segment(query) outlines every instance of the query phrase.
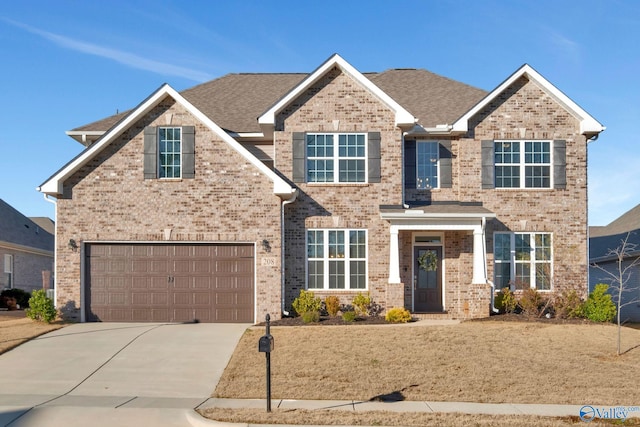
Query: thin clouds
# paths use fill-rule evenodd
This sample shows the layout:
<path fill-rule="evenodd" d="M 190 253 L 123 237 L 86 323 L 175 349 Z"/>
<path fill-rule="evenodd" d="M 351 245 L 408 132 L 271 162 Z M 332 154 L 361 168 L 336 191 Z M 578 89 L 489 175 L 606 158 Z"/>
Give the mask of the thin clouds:
<path fill-rule="evenodd" d="M 549 39 L 551 43 L 564 57 L 568 57 L 574 64 L 579 64 L 581 61 L 581 45 L 558 32 L 554 30 L 547 29 Z"/>
<path fill-rule="evenodd" d="M 25 24 L 10 20 L 2 19 L 9 23 L 41 37 L 63 48 L 112 60 L 129 67 L 140 69 L 163 75 L 168 75 L 177 76 L 197 82 L 204 82 L 212 78 L 209 74 L 200 71 L 161 62 L 139 56 L 135 54 L 78 40 L 57 34 L 38 29 Z"/>

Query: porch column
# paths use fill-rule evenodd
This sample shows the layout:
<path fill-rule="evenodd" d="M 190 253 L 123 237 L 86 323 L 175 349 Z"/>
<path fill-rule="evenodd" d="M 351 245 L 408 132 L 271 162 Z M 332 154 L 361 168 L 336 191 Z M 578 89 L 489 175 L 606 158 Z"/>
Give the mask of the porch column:
<path fill-rule="evenodd" d="M 485 272 L 485 257 L 483 240 L 484 238 L 484 234 L 482 228 L 480 226 L 474 227 L 473 234 L 473 273 L 472 284 L 483 284 L 487 283 Z"/>
<path fill-rule="evenodd" d="M 396 284 L 401 283 L 400 275 L 399 260 L 399 232 L 397 227 L 391 225 L 390 230 L 390 240 L 389 247 L 390 251 L 389 264 L 389 283 Z"/>

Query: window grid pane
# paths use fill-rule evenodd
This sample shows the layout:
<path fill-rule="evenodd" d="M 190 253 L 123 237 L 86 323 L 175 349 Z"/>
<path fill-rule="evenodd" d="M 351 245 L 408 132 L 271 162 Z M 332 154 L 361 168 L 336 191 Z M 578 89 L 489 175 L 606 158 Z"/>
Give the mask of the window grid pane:
<path fill-rule="evenodd" d="M 418 189 L 429 189 L 438 187 L 438 170 L 439 148 L 439 143 L 433 142 L 419 141 L 416 145 L 416 184 Z"/>
<path fill-rule="evenodd" d="M 529 288 L 535 288 L 539 290 L 550 290 L 552 281 L 552 235 L 548 233 L 495 233 L 494 238 L 494 278 L 497 289 L 513 284 L 515 289 L 522 290 Z M 510 270 L 513 266 L 514 271 Z"/>
<path fill-rule="evenodd" d="M 365 134 L 306 134 L 307 172 L 307 182 L 324 183 L 338 182 L 342 183 L 355 182 L 366 182 L 366 141 Z M 337 140 L 338 146 L 335 150 L 335 140 Z"/>
<path fill-rule="evenodd" d="M 366 234 L 366 230 L 337 230 L 321 229 L 319 230 L 307 230 L 307 287 L 311 289 L 366 289 L 367 283 Z"/>
<path fill-rule="evenodd" d="M 495 177 L 495 188 L 551 188 L 551 141 L 496 141 L 494 145 Z M 524 147 L 523 156 L 520 152 Z"/>
<path fill-rule="evenodd" d="M 159 128 L 158 155 L 159 178 L 181 178 L 181 128 Z"/>

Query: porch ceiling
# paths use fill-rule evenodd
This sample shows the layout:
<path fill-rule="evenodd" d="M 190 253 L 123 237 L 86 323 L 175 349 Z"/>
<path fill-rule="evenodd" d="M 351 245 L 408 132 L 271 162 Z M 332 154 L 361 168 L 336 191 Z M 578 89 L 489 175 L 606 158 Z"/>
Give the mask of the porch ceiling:
<path fill-rule="evenodd" d="M 458 203 L 445 203 L 406 207 L 399 205 L 380 205 L 380 212 L 381 218 L 395 223 L 416 222 L 423 223 L 427 222 L 443 224 L 448 223 L 456 224 L 461 222 L 482 220 L 489 218 L 495 218 L 496 214 L 478 203 L 468 203 L 460 202 Z"/>

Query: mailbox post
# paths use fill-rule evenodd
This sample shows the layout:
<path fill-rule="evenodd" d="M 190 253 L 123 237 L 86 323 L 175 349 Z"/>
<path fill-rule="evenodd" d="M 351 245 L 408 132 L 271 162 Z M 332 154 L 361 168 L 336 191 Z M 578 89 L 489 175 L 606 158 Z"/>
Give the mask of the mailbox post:
<path fill-rule="evenodd" d="M 259 339 L 259 352 L 264 352 L 266 356 L 266 380 L 267 402 L 267 412 L 271 412 L 271 381 L 270 358 L 270 354 L 274 347 L 274 341 L 273 337 L 270 333 L 270 315 L 266 313 L 265 321 L 266 319 L 266 334 Z"/>

